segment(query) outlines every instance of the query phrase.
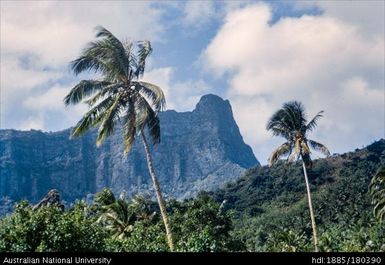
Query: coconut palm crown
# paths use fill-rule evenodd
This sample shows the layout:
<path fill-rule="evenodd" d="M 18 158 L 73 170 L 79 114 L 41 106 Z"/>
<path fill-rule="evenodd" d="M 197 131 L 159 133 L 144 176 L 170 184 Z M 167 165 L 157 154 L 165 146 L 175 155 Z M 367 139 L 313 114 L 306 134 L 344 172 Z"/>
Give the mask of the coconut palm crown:
<path fill-rule="evenodd" d="M 307 138 L 307 134 L 317 126 L 318 121 L 322 116 L 323 111 L 320 112 L 308 122 L 305 113 L 302 103 L 296 101 L 292 101 L 284 104 L 282 108 L 275 112 L 268 122 L 267 125 L 267 130 L 271 131 L 274 136 L 280 136 L 288 140 L 273 151 L 269 159 L 269 164 L 270 166 L 282 157 L 287 156 L 287 162 L 290 162 L 301 157 L 307 167 L 311 165 L 310 153 L 311 153 L 309 146 L 316 150 L 322 152 L 326 157 L 330 155 L 329 149 L 322 144 L 313 140 Z"/>
<path fill-rule="evenodd" d="M 79 137 L 92 127 L 99 126 L 96 142 L 98 146 L 112 133 L 117 121 L 121 121 L 123 127 L 124 153 L 127 154 L 131 148 L 137 133 L 141 133 L 146 126 L 154 143 L 160 143 L 160 127 L 157 113 L 165 107 L 165 98 L 161 89 L 156 85 L 138 80 L 144 75 L 145 61 L 152 51 L 150 41 L 139 41 L 135 47 L 133 42 L 128 41 L 122 42 L 106 29 L 102 27 L 96 27 L 96 34 L 97 40 L 88 44 L 79 58 L 71 62 L 71 69 L 77 75 L 85 71 L 93 71 L 101 74 L 102 78 L 98 80 L 83 80 L 74 87 L 63 100 L 66 105 L 84 102 L 89 105 L 90 109 L 76 125 L 72 132 L 72 137 Z"/>

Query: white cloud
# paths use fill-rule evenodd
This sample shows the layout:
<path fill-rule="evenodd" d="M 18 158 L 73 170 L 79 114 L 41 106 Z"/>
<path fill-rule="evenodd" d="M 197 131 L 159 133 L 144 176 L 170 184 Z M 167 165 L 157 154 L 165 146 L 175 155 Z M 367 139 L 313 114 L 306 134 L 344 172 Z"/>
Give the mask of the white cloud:
<path fill-rule="evenodd" d="M 361 30 L 363 34 L 367 35 L 378 34 L 383 34 L 384 30 L 384 21 L 385 3 L 384 1 L 368 0 L 362 0 L 350 1 L 347 3 L 344 1 L 340 1 L 323 0 L 319 1 L 298 1 L 295 3 L 298 8 L 316 7 L 322 10 L 324 16 L 328 16 L 337 18 L 349 24 L 355 25 Z"/>
<path fill-rule="evenodd" d="M 70 75 L 67 66 L 70 61 L 76 58 L 86 43 L 94 39 L 94 27 L 98 25 L 104 26 L 113 32 L 119 38 L 129 37 L 135 40 L 146 39 L 153 41 L 161 41 L 160 36 L 164 29 L 161 20 L 163 13 L 150 2 L 136 1 L 121 2 L 115 1 L 7 1 L 1 3 L 1 30 L 1 127 L 26 128 L 30 123 L 33 127 L 45 125 L 39 129 L 52 128 L 63 128 L 70 125 L 64 120 L 61 126 L 57 123 L 51 126 L 51 121 L 45 122 L 49 117 L 54 120 L 48 110 L 54 108 L 57 116 L 66 116 L 63 103 L 56 106 L 45 99 L 60 95 L 53 95 L 59 92 L 54 86 L 60 83 L 69 83 L 74 82 L 74 77 Z M 42 106 L 47 107 L 46 113 L 42 110 Z M 36 113 L 36 120 L 30 117 Z M 59 93 L 64 94 L 64 90 Z"/>
<path fill-rule="evenodd" d="M 14 123 L 17 119 L 14 114 L 23 112 L 19 103 L 30 95 L 33 94 L 34 88 L 49 84 L 63 75 L 60 71 L 51 69 L 44 69 L 38 66 L 32 67 L 23 65 L 22 58 L 15 56 L 1 56 L 0 81 L 1 96 L 0 99 L 0 126 Z M 25 129 L 28 124 L 32 124 L 32 128 L 39 128 L 36 126 L 43 124 L 40 122 L 32 122 L 30 117 L 25 116 L 26 121 L 23 121 L 19 128 Z"/>
<path fill-rule="evenodd" d="M 19 125 L 18 129 L 23 130 L 28 130 L 33 129 L 38 130 L 42 128 L 44 128 L 44 120 L 42 116 L 40 114 L 39 116 L 35 115 L 34 116 L 30 116 L 21 123 Z"/>
<path fill-rule="evenodd" d="M 233 104 L 236 118 L 247 142 L 251 144 L 258 158 L 264 163 L 277 140 L 273 140 L 265 129 L 266 123 L 271 114 L 285 102 L 294 99 L 302 101 L 305 105 L 310 116 L 315 114 L 320 110 L 325 110 L 325 118 L 321 120 L 318 131 L 312 136 L 328 145 L 333 152 L 347 151 L 384 136 L 384 33 L 375 34 L 373 29 L 370 34 L 356 23 L 351 23 L 329 14 L 317 16 L 288 17 L 282 18 L 275 24 L 269 25 L 272 12 L 267 4 L 259 3 L 229 13 L 224 23 L 203 54 L 207 66 L 210 71 L 220 75 L 226 73 L 230 74 L 228 96 Z"/>
<path fill-rule="evenodd" d="M 63 99 L 70 89 L 66 87 L 55 86 L 41 94 L 34 96 L 29 97 L 25 99 L 22 103 L 23 106 L 28 109 L 33 110 L 46 110 L 50 111 L 55 110 L 59 110 L 63 109 Z"/>
<path fill-rule="evenodd" d="M 178 5 L 179 2 L 170 2 L 175 3 L 174 7 L 179 7 L 183 13 L 182 22 L 188 31 L 185 32 L 189 34 L 207 30 L 207 27 L 210 27 L 210 23 L 214 22 L 219 22 L 223 20 L 228 12 L 235 10 L 255 2 L 256 1 L 250 0 L 242 0 L 232 1 L 224 0 L 220 1 L 216 0 L 190 0 L 183 2 L 183 4 Z"/>
<path fill-rule="evenodd" d="M 201 26 L 207 23 L 214 18 L 216 11 L 215 13 L 214 3 L 211 1 L 193 1 L 189 0 L 191 1 L 186 2 L 184 9 L 184 14 L 183 21 L 186 25 L 190 26 L 194 26 L 196 27 Z"/>
<path fill-rule="evenodd" d="M 51 129 L 62 129 L 74 125 L 82 116 L 86 112 L 88 108 L 86 104 L 81 104 L 64 108 L 63 99 L 70 90 L 72 85 L 64 86 L 55 83 L 51 88 L 42 92 L 26 98 L 20 102 L 20 106 L 27 111 L 25 112 L 31 114 L 27 119 L 19 124 L 16 128 L 21 129 L 42 129 L 46 130 Z"/>
<path fill-rule="evenodd" d="M 210 87 L 203 79 L 194 80 L 178 81 L 176 76 L 174 74 L 174 69 L 171 67 L 166 67 L 164 68 L 159 68 L 151 70 L 144 75 L 144 80 L 155 84 L 162 88 L 164 92 L 166 99 L 167 109 L 173 109 L 179 111 L 188 111 L 193 110 L 202 95 L 206 94 L 210 91 Z"/>
<path fill-rule="evenodd" d="M 1 87 L 11 91 L 27 90 L 31 89 L 36 86 L 43 84 L 51 80 L 56 79 L 62 75 L 57 71 L 51 70 L 47 70 L 39 67 L 23 66 L 22 58 L 19 58 L 15 56 L 10 56 L 2 58 L 1 77 Z"/>
<path fill-rule="evenodd" d="M 93 30 L 95 26 L 102 25 L 109 29 L 120 38 L 129 36 L 134 39 L 144 39 L 159 40 L 163 27 L 159 21 L 162 14 L 159 10 L 152 7 L 150 2 L 130 2 L 100 1 L 96 2 L 82 1 L 62 1 L 16 1 L 2 3 L 1 16 L 1 37 L 2 53 L 33 54 L 37 56 L 40 64 L 52 67 L 65 65 L 77 55 L 87 42 L 93 39 Z"/>
<path fill-rule="evenodd" d="M 151 69 L 144 74 L 143 80 L 148 82 L 153 83 L 160 87 L 163 91 L 165 95 L 165 96 L 167 100 L 170 96 L 169 92 L 170 88 L 171 80 L 173 75 L 173 71 L 174 71 L 172 67 L 165 67 L 163 68 Z"/>

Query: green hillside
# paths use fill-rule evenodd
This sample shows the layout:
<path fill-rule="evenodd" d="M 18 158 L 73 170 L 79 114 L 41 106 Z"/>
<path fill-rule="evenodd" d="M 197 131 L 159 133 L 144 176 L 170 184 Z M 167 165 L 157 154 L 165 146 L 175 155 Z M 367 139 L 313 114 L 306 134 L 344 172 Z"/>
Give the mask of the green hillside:
<path fill-rule="evenodd" d="M 244 177 L 211 194 L 219 203 L 225 200 L 226 209 L 232 209 L 235 213 L 235 228 L 232 235 L 245 243 L 248 251 L 307 251 L 312 249 L 311 242 L 311 228 L 302 170 L 300 163 L 288 165 L 281 162 L 270 168 L 266 166 L 250 169 Z M 313 166 L 308 173 L 312 192 L 313 200 L 320 237 L 320 247 L 322 251 L 385 251 L 385 224 L 373 219 L 373 208 L 368 191 L 368 186 L 373 176 L 379 168 L 385 164 L 385 140 L 382 139 L 363 149 L 348 153 L 314 161 Z"/>
<path fill-rule="evenodd" d="M 300 164 L 287 165 L 281 162 L 272 167 L 259 167 L 249 170 L 245 176 L 217 191 L 201 193 L 195 198 L 183 201 L 168 200 L 167 209 L 172 225 L 177 251 L 201 252 L 212 251 L 313 251 L 312 238 L 312 231 L 302 172 Z M 0 252 L 15 251 L 153 251 L 168 251 L 164 229 L 157 204 L 145 196 L 137 196 L 130 199 L 115 197 L 111 190 L 106 189 L 96 195 L 92 203 L 79 202 L 67 209 L 63 209 L 60 201 L 39 207 L 32 205 L 25 201 L 18 203 L 13 213 L 0 219 Z M 385 224 L 374 218 L 368 187 L 372 178 L 385 163 L 385 140 L 380 140 L 361 150 L 314 161 L 312 168 L 308 172 L 318 227 L 319 245 L 320 251 L 385 251 Z"/>

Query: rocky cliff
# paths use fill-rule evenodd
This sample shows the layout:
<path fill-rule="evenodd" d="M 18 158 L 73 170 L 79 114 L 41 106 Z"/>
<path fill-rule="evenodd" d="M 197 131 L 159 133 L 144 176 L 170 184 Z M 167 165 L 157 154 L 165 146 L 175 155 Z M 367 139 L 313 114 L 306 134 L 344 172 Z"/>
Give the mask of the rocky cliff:
<path fill-rule="evenodd" d="M 127 157 L 123 157 L 120 128 L 99 148 L 95 147 L 96 129 L 77 140 L 69 140 L 70 129 L 48 133 L 34 130 L 28 131 L 0 130 L 0 198 L 8 197 L 13 200 L 27 199 L 35 203 L 51 189 L 58 189 L 66 201 L 71 201 L 96 192 L 105 187 L 110 187 L 116 193 L 126 191 L 128 195 L 139 192 L 152 191 L 152 184 L 148 172 L 142 143 L 139 137 Z M 244 143 L 232 113 L 230 103 L 214 95 L 202 96 L 194 111 L 179 113 L 171 110 L 160 113 L 161 125 L 161 144 L 152 147 L 152 155 L 162 188 L 166 196 L 180 199 L 192 196 L 200 190 L 211 190 L 219 187 L 225 182 L 241 176 L 248 167 L 259 165 L 250 147 Z"/>

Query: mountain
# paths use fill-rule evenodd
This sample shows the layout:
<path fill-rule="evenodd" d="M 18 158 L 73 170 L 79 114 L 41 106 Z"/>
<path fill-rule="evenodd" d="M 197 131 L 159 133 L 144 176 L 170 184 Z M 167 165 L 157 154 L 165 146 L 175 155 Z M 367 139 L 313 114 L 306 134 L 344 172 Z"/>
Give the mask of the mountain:
<path fill-rule="evenodd" d="M 47 191 L 54 188 L 59 190 L 64 200 L 68 202 L 96 193 L 105 187 L 109 187 L 118 194 L 124 190 L 128 195 L 139 192 L 151 191 L 152 185 L 148 172 L 142 143 L 139 136 L 127 157 L 123 157 L 122 138 L 118 127 L 117 131 L 98 148 L 95 145 L 96 129 L 77 139 L 69 140 L 71 129 L 55 132 L 0 130 L 0 197 L 4 201 L 26 199 L 35 202 L 45 195 Z M 219 187 L 224 183 L 243 175 L 246 169 L 259 164 L 250 147 L 245 144 L 233 116 L 230 102 L 214 95 L 207 95 L 202 97 L 193 111 L 181 113 L 171 110 L 160 113 L 161 127 L 161 143 L 151 149 L 154 163 L 161 185 L 166 196 L 180 199 L 194 196 L 199 190 L 211 190 Z"/>
<path fill-rule="evenodd" d="M 234 234 L 246 244 L 249 251 L 312 251 L 312 231 L 301 163 L 295 163 L 290 165 L 280 162 L 272 167 L 265 166 L 252 168 L 247 171 L 244 176 L 233 182 L 227 184 L 222 188 L 208 193 L 218 202 L 223 204 L 225 209 L 234 210 L 236 221 Z M 308 170 L 308 174 L 319 237 L 321 251 L 385 251 L 385 226 L 374 218 L 371 198 L 368 192 L 369 183 L 378 170 L 385 165 L 385 139 L 381 139 L 364 148 L 343 154 L 315 160 L 312 167 Z"/>

